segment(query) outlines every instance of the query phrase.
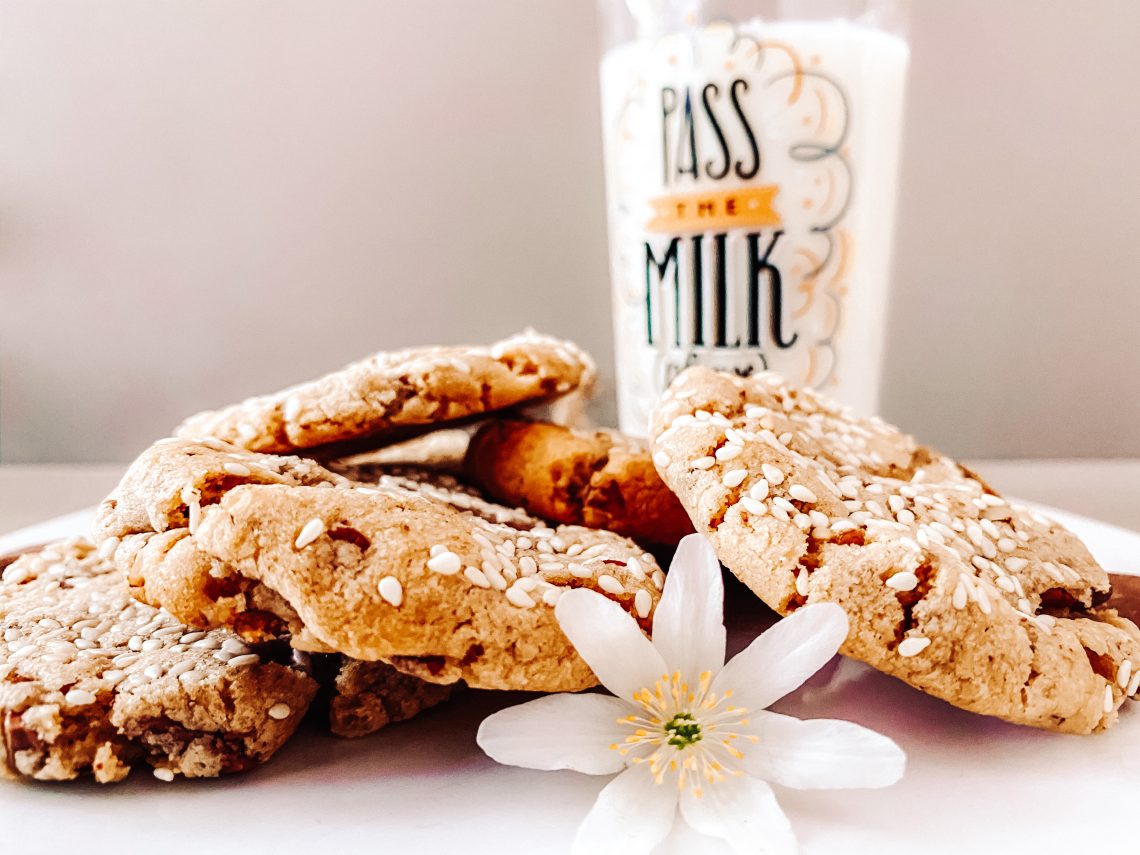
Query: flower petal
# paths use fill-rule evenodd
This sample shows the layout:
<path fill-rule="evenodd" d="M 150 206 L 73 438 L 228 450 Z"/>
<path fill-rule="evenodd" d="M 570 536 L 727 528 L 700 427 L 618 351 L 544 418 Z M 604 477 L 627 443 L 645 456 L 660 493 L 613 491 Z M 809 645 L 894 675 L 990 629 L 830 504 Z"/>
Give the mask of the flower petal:
<path fill-rule="evenodd" d="M 620 774 L 601 791 L 593 807 L 580 825 L 572 850 L 575 855 L 636 855 L 649 852 L 667 836 L 674 823 L 678 793 L 677 786 L 671 781 L 661 784 L 656 783 L 646 764 L 633 765 Z"/>
<path fill-rule="evenodd" d="M 675 553 L 653 621 L 653 642 L 670 670 L 679 669 L 686 679 L 695 683 L 702 672 L 709 671 L 715 675 L 724 664 L 726 639 L 723 615 L 724 590 L 719 561 L 707 539 L 699 534 L 691 534 L 682 539 Z"/>
<path fill-rule="evenodd" d="M 570 769 L 587 774 L 612 774 L 624 768 L 625 760 L 611 745 L 622 742 L 632 731 L 628 726 L 619 725 L 616 720 L 633 712 L 627 703 L 606 695 L 566 693 L 547 696 L 502 710 L 490 716 L 481 723 L 476 738 L 478 744 L 489 757 L 502 764 L 545 770 Z"/>
<path fill-rule="evenodd" d="M 752 775 L 786 786 L 799 789 L 879 788 L 889 786 L 901 778 L 905 769 L 905 754 L 897 744 L 887 737 L 854 723 L 829 719 L 805 720 L 769 712 L 759 712 L 752 720 L 752 730 L 759 738 L 759 743 L 745 748 L 741 765 Z"/>
<path fill-rule="evenodd" d="M 848 622 L 844 610 L 835 603 L 819 603 L 804 606 L 778 622 L 727 663 L 712 683 L 712 691 L 719 694 L 732 689 L 734 703 L 753 711 L 764 709 L 798 687 L 831 659 L 847 636 Z"/>
<path fill-rule="evenodd" d="M 770 786 L 762 781 L 744 774 L 705 786 L 699 799 L 689 789 L 683 792 L 680 802 L 681 812 L 686 822 L 697 832 L 725 839 L 735 853 L 793 853 L 797 851 L 797 844 L 788 819 L 778 804 Z"/>
<path fill-rule="evenodd" d="M 665 664 L 657 650 L 641 631 L 636 622 L 620 605 L 593 591 L 575 589 L 566 592 L 556 605 L 555 614 L 562 630 L 602 684 L 614 694 L 631 701 L 635 692 L 651 687 L 666 674 Z"/>

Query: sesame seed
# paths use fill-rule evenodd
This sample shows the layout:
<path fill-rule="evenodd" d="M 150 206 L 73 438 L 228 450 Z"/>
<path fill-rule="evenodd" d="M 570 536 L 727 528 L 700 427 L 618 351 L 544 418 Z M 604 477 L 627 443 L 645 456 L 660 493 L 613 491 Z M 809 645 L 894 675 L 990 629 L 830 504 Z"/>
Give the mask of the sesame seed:
<path fill-rule="evenodd" d="M 968 592 L 961 582 L 955 588 L 952 599 L 952 604 L 955 609 L 962 609 L 966 606 L 968 598 Z"/>
<path fill-rule="evenodd" d="M 436 554 L 427 561 L 427 568 L 433 572 L 443 575 L 453 575 L 459 572 L 461 568 L 461 561 L 458 555 L 450 551 L 446 550 Z"/>
<path fill-rule="evenodd" d="M 482 571 L 475 567 L 469 566 L 464 569 L 464 576 L 473 584 L 482 588 L 490 588 L 490 584 Z"/>
<path fill-rule="evenodd" d="M 519 568 L 522 575 L 526 577 L 532 576 L 538 572 L 538 568 L 537 564 L 533 558 L 529 556 L 524 556 L 519 559 Z"/>
<path fill-rule="evenodd" d="M 630 558 L 626 563 L 626 569 L 635 579 L 642 580 L 646 578 L 646 574 L 642 568 L 640 563 L 637 558 Z"/>
<path fill-rule="evenodd" d="M 490 584 L 493 589 L 501 591 L 507 589 L 507 582 L 501 571 L 495 565 L 485 561 L 482 565 L 483 574 Z"/>
<path fill-rule="evenodd" d="M 394 607 L 398 607 L 402 604 L 404 596 L 403 588 L 399 580 L 393 576 L 389 575 L 383 577 L 378 584 L 378 590 L 380 597 Z"/>
<path fill-rule="evenodd" d="M 239 477 L 245 477 L 251 474 L 250 469 L 246 466 L 242 464 L 233 462 L 226 462 L 223 467 L 224 471 L 229 474 Z"/>
<path fill-rule="evenodd" d="M 997 586 L 1006 592 L 1013 593 L 1015 590 L 1015 585 L 1009 577 L 1005 576 L 998 576 L 994 581 Z"/>
<path fill-rule="evenodd" d="M 1012 556 L 1006 558 L 1004 562 L 1005 567 L 1009 572 L 1016 573 L 1021 571 L 1028 565 L 1028 561 L 1022 557 Z"/>
<path fill-rule="evenodd" d="M 913 525 L 916 521 L 915 515 L 910 509 L 904 508 L 896 513 L 896 519 L 901 523 L 905 525 Z"/>
<path fill-rule="evenodd" d="M 524 590 L 516 586 L 512 586 L 506 590 L 506 599 L 513 605 L 520 608 L 533 608 L 536 604 L 535 600 Z"/>
<path fill-rule="evenodd" d="M 174 773 L 171 769 L 163 767 L 158 767 L 153 770 L 153 776 L 158 780 L 169 783 L 173 781 L 175 777 Z"/>
<path fill-rule="evenodd" d="M 746 510 L 751 514 L 755 516 L 762 516 L 767 514 L 768 508 L 764 503 L 748 496 L 741 498 L 741 503 Z"/>
<path fill-rule="evenodd" d="M 1105 688 L 1103 710 L 1105 714 L 1112 712 L 1114 705 L 1114 697 L 1111 685 L 1106 685 Z"/>
<path fill-rule="evenodd" d="M 722 478 L 722 482 L 726 487 L 733 488 L 737 487 L 744 481 L 748 474 L 747 469 L 737 469 L 727 472 Z"/>
<path fill-rule="evenodd" d="M 556 587 L 552 587 L 543 592 L 542 601 L 549 606 L 555 606 L 566 589 Z"/>
<path fill-rule="evenodd" d="M 931 639 L 924 637 L 915 636 L 906 638 L 899 644 L 897 649 L 900 656 L 905 658 L 909 658 L 917 655 L 927 648 L 931 643 Z"/>
<path fill-rule="evenodd" d="M 664 584 L 665 578 L 664 572 L 659 569 L 653 571 L 652 578 L 653 583 L 657 590 L 662 590 Z"/>
<path fill-rule="evenodd" d="M 1140 669 L 1137 669 L 1134 673 L 1126 691 L 1129 696 L 1135 696 L 1140 690 Z"/>
<path fill-rule="evenodd" d="M 618 595 L 626 593 L 624 586 L 613 576 L 606 574 L 598 575 L 597 583 L 600 588 L 608 593 Z"/>
<path fill-rule="evenodd" d="M 301 409 L 301 401 L 295 396 L 289 396 L 286 400 L 283 407 L 283 416 L 286 421 L 294 421 L 300 413 Z"/>
<path fill-rule="evenodd" d="M 434 557 L 439 554 L 448 551 L 446 547 L 441 544 L 436 544 L 431 546 L 429 552 L 430 557 Z"/>
<path fill-rule="evenodd" d="M 1131 679 L 1132 671 L 1133 666 L 1131 660 L 1125 659 L 1119 666 L 1117 674 L 1117 684 L 1122 690 L 1126 689 Z"/>
<path fill-rule="evenodd" d="M 228 660 L 228 665 L 234 667 L 239 667 L 256 665 L 260 662 L 260 658 L 258 654 L 254 653 L 247 654 L 236 656 Z"/>
<path fill-rule="evenodd" d="M 799 595 L 805 597 L 809 595 L 809 576 L 807 568 L 801 568 L 796 576 L 795 585 L 796 590 Z"/>
<path fill-rule="evenodd" d="M 748 406 L 745 410 L 745 416 L 749 419 L 759 419 L 768 414 L 768 411 L 765 407 L 753 405 L 754 406 Z"/>
<path fill-rule="evenodd" d="M 670 458 L 664 451 L 658 451 L 654 453 L 652 458 L 653 462 L 658 469 L 663 469 L 669 466 L 671 462 Z"/>
<path fill-rule="evenodd" d="M 749 496 L 755 500 L 762 501 L 769 495 L 769 482 L 764 477 L 756 481 L 751 487 L 749 491 Z"/>
<path fill-rule="evenodd" d="M 763 474 L 769 485 L 777 485 L 783 482 L 785 476 L 783 472 L 772 464 L 764 463 L 761 468 Z"/>
<path fill-rule="evenodd" d="M 715 456 L 717 460 L 725 461 L 733 459 L 737 457 L 741 454 L 743 449 L 739 445 L 729 444 L 721 447 L 716 451 Z"/>
<path fill-rule="evenodd" d="M 716 461 L 714 457 L 710 456 L 705 456 L 693 460 L 690 465 L 694 469 L 706 470 L 712 467 Z"/>
<path fill-rule="evenodd" d="M 250 652 L 249 648 L 239 640 L 235 638 L 227 638 L 222 642 L 221 647 L 222 650 L 236 655 Z"/>
<path fill-rule="evenodd" d="M 64 700 L 67 704 L 75 706 L 86 706 L 95 703 L 96 699 L 96 695 L 89 691 L 77 689 L 71 689 L 64 695 Z"/>
<path fill-rule="evenodd" d="M 984 614 L 989 615 L 993 611 L 987 594 L 983 586 L 979 584 L 973 590 L 974 599 L 978 604 Z"/>
<path fill-rule="evenodd" d="M 813 503 L 817 502 L 817 496 L 808 488 L 799 484 L 793 484 L 788 489 L 789 494 L 792 498 L 805 503 Z"/>
<path fill-rule="evenodd" d="M 917 586 L 919 581 L 915 573 L 908 571 L 902 571 L 894 574 L 885 581 L 886 585 L 896 591 L 903 592 L 914 590 Z"/>
<path fill-rule="evenodd" d="M 590 578 L 593 576 L 593 572 L 587 567 L 581 564 L 571 562 L 566 568 L 573 576 L 581 578 Z"/>
<path fill-rule="evenodd" d="M 997 541 L 997 546 L 1000 551 L 1008 553 L 1014 551 L 1017 545 L 1015 541 L 1007 537 L 1002 537 Z"/>
<path fill-rule="evenodd" d="M 806 530 L 812 527 L 812 522 L 811 517 L 803 513 L 796 513 L 792 519 L 793 524 L 802 530 Z"/>
<path fill-rule="evenodd" d="M 652 604 L 652 598 L 648 591 L 642 589 L 638 589 L 635 595 L 634 602 L 634 608 L 638 617 L 643 618 L 648 618 Z"/>
<path fill-rule="evenodd" d="M 304 548 L 312 543 L 325 532 L 326 528 L 324 521 L 319 518 L 314 518 L 307 522 L 300 531 L 295 540 L 295 548 L 300 549 Z"/>
<path fill-rule="evenodd" d="M 280 721 L 286 719 L 291 715 L 292 711 L 288 704 L 283 702 L 279 702 L 274 704 L 268 709 L 267 714 L 270 718 Z"/>
<path fill-rule="evenodd" d="M 200 523 L 201 515 L 201 507 L 199 501 L 192 501 L 188 507 L 188 530 L 192 536 L 196 533 Z"/>

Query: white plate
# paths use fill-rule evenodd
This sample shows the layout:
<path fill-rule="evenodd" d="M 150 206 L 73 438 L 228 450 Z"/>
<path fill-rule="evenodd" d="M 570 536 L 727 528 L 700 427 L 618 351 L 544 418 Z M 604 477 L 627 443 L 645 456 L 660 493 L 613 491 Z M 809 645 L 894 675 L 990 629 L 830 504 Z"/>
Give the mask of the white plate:
<path fill-rule="evenodd" d="M 605 780 L 569 772 L 543 773 L 497 766 L 482 755 L 473 741 L 478 722 L 495 709 L 525 699 L 525 695 L 467 692 L 441 708 L 362 740 L 340 740 L 307 727 L 264 768 L 227 780 L 162 783 L 138 771 L 124 784 L 103 787 L 87 782 L 51 785 L 0 782 L 0 852 L 122 853 L 191 850 L 219 855 L 302 852 L 363 852 L 562 853 Z M 1140 711 L 1127 704 L 1116 728 L 1093 737 L 1060 736 L 965 713 L 853 661 L 841 659 L 776 709 L 802 717 L 838 717 L 856 721 L 891 736 L 908 751 L 908 771 L 902 783 L 883 791 L 777 791 L 806 853 L 863 853 L 1000 852 L 1137 851 L 1140 847 L 1132 821 L 1140 796 Z M 1060 511 L 1043 509 L 1079 534 L 1108 569 L 1140 575 L 1140 535 Z M 0 538 L 0 552 L 85 530 L 89 517 L 80 513 Z M 733 608 L 732 642 L 739 648 L 758 631 L 766 619 L 761 609 Z M 673 852 L 721 852 L 718 843 L 683 831 L 664 848 Z"/>

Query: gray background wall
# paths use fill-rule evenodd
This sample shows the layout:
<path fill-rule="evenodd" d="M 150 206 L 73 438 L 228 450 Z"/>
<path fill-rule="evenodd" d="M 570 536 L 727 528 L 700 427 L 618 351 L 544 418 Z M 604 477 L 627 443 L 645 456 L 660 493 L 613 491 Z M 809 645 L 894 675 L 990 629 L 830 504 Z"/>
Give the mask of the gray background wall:
<path fill-rule="evenodd" d="M 598 116 L 594 6 L 589 0 L 343 0 L 329 4 L 284 0 L 0 0 L 0 461 L 125 460 L 190 412 L 312 376 L 378 348 L 493 339 L 527 324 L 577 339 L 608 369 L 611 354 Z M 945 449 L 969 456 L 1140 456 L 1140 344 L 1140 107 L 1133 92 L 1140 75 L 1140 3 L 1094 0 L 1080 6 L 1049 0 L 916 0 L 912 25 L 913 56 L 884 414 Z"/>

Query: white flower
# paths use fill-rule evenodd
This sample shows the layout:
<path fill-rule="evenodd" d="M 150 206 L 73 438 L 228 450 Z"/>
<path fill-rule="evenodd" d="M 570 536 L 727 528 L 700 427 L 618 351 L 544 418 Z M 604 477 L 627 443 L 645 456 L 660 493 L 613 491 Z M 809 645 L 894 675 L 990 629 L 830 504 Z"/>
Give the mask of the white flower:
<path fill-rule="evenodd" d="M 544 770 L 570 769 L 595 776 L 619 773 L 602 791 L 578 831 L 573 852 L 631 854 L 650 851 L 670 833 L 678 805 L 686 822 L 696 831 L 725 839 L 737 853 L 794 852 L 797 843 L 767 781 L 799 789 L 885 787 L 902 777 L 906 757 L 893 741 L 866 728 L 836 720 L 802 720 L 766 711 L 767 707 L 798 687 L 834 655 L 848 634 L 847 616 L 837 604 L 806 605 L 779 622 L 726 664 L 721 567 L 706 540 L 692 534 L 679 545 L 654 620 L 652 642 L 618 604 L 593 591 L 578 589 L 565 593 L 555 609 L 561 628 L 613 697 L 596 693 L 551 695 L 495 713 L 482 723 L 476 740 L 487 754 L 500 763 Z"/>

